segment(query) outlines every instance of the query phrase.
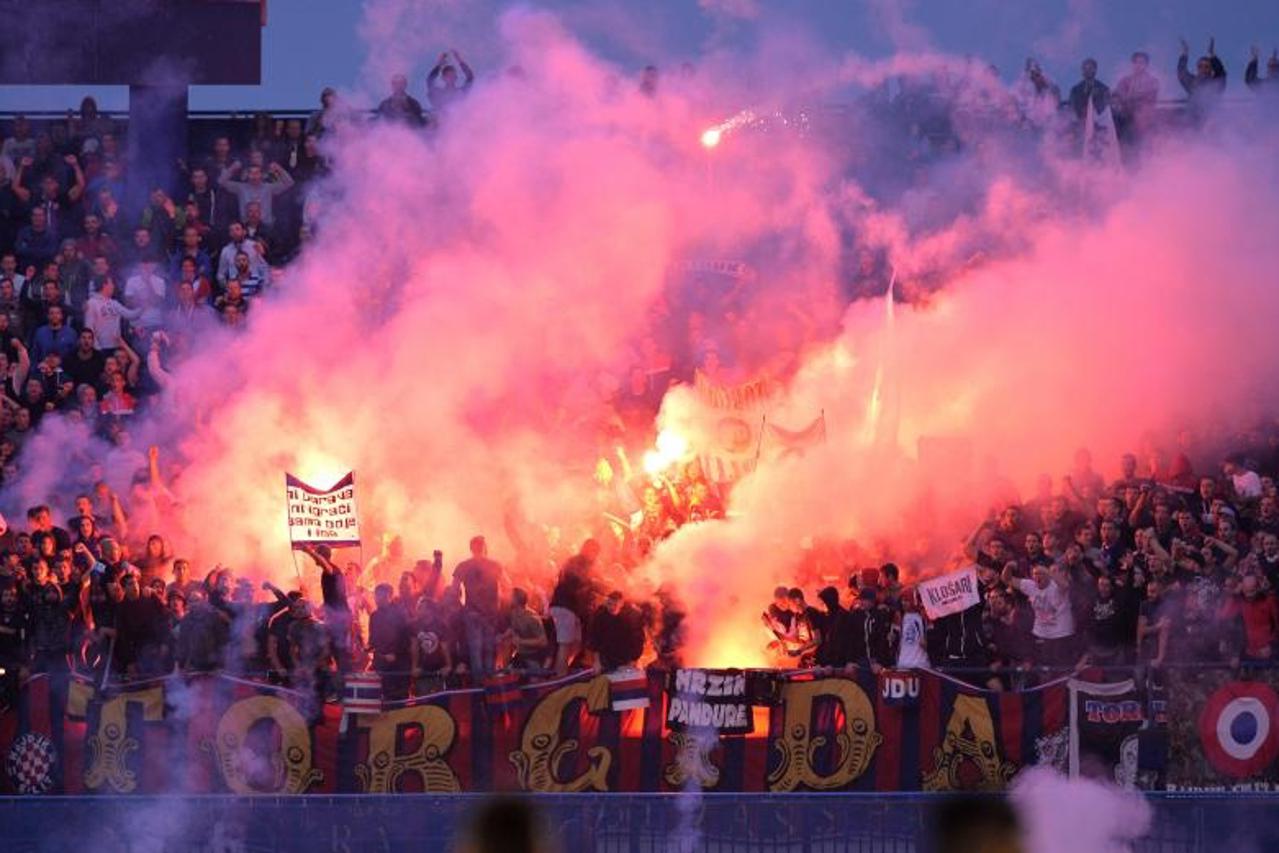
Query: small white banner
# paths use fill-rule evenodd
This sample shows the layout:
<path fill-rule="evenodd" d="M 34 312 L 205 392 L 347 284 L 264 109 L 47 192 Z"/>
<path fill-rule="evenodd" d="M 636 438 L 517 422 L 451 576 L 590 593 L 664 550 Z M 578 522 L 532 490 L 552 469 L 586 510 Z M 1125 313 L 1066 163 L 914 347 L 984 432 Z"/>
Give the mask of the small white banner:
<path fill-rule="evenodd" d="M 351 471 L 329 489 L 318 489 L 290 474 L 286 474 L 286 491 L 290 540 L 294 549 L 313 544 L 327 544 L 333 546 L 359 545 L 360 539 L 353 475 Z"/>
<path fill-rule="evenodd" d="M 920 600 L 929 618 L 934 619 L 963 611 L 980 602 L 977 574 L 975 565 L 963 569 L 917 583 Z"/>

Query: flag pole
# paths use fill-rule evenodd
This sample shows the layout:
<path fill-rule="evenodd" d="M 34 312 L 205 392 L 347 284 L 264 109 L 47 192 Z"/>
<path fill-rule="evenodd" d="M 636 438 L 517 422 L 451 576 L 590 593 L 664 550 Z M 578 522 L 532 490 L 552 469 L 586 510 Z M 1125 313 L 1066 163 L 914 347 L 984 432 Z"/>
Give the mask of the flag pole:
<path fill-rule="evenodd" d="M 761 422 L 760 433 L 757 442 L 757 449 L 754 460 L 753 468 L 757 468 L 762 452 L 762 445 L 766 424 L 766 413 L 761 415 Z"/>

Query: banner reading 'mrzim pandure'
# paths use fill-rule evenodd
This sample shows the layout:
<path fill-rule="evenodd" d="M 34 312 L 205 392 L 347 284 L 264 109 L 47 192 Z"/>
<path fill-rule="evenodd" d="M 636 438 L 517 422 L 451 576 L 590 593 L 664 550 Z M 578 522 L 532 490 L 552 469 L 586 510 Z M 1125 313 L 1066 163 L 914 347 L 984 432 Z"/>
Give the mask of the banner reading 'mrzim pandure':
<path fill-rule="evenodd" d="M 329 489 L 318 489 L 290 474 L 286 474 L 286 492 L 290 541 L 294 549 L 315 544 L 325 544 L 333 546 L 351 546 L 359 544 L 360 538 L 354 486 L 353 472 L 349 472 Z"/>

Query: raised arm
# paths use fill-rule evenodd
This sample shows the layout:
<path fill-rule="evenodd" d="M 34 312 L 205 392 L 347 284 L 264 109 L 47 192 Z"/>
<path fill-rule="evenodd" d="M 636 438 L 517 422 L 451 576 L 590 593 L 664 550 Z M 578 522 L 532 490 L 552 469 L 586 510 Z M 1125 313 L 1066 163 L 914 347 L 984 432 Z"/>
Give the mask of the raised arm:
<path fill-rule="evenodd" d="M 75 154 L 69 154 L 64 157 L 64 161 L 73 171 L 74 182 L 68 192 L 68 199 L 73 203 L 78 202 L 83 196 L 86 185 L 85 177 Z"/>
<path fill-rule="evenodd" d="M 281 194 L 294 186 L 294 180 L 290 174 L 278 163 L 274 162 L 270 164 L 269 170 L 276 179 L 276 183 L 269 185 L 271 194 Z"/>
<path fill-rule="evenodd" d="M 218 185 L 226 189 L 233 191 L 241 182 L 234 180 L 234 176 L 238 175 L 242 168 L 242 163 L 237 160 L 224 169 L 222 171 L 217 180 Z"/>
<path fill-rule="evenodd" d="M 30 189 L 24 186 L 25 179 L 27 176 L 27 171 L 34 163 L 33 158 L 29 157 L 22 157 L 19 162 L 16 174 L 12 183 L 12 189 L 15 196 L 24 204 L 30 203 L 31 193 Z"/>
<path fill-rule="evenodd" d="M 1068 591 L 1072 583 L 1072 579 L 1069 572 L 1062 563 L 1054 563 L 1051 569 L 1051 576 L 1053 581 L 1063 592 Z"/>
<path fill-rule="evenodd" d="M 1142 513 L 1148 501 L 1151 491 L 1148 489 L 1144 489 L 1140 492 L 1138 500 L 1128 515 L 1128 524 L 1131 529 L 1136 529 Z"/>
<path fill-rule="evenodd" d="M 119 343 L 120 348 L 124 350 L 129 363 L 126 369 L 126 378 L 127 382 L 130 387 L 135 387 L 138 381 L 141 361 L 137 354 L 122 337 Z"/>
<path fill-rule="evenodd" d="M 1223 566 L 1228 569 L 1232 569 L 1237 564 L 1240 555 L 1238 548 L 1234 545 L 1219 538 L 1214 536 L 1205 536 L 1204 538 L 1206 543 L 1214 545 L 1226 555 Z"/>
<path fill-rule="evenodd" d="M 462 72 L 464 78 L 462 88 L 469 88 L 474 80 L 474 73 L 472 69 L 460 55 L 456 49 L 452 49 L 452 54 L 457 61 L 458 65 Z"/>
<path fill-rule="evenodd" d="M 123 539 L 127 539 L 128 535 L 128 521 L 122 505 L 115 492 L 112 489 L 109 493 L 110 506 L 112 521 L 119 538 Z"/>
<path fill-rule="evenodd" d="M 148 373 L 162 389 L 166 390 L 172 387 L 172 375 L 162 366 L 159 341 L 153 336 L 152 342 L 148 352 L 147 363 Z"/>
<path fill-rule="evenodd" d="M 1189 94 L 1193 91 L 1194 82 L 1194 78 L 1190 73 L 1188 69 L 1189 45 L 1183 36 L 1180 40 L 1180 52 L 1176 71 L 1178 80 L 1183 89 Z"/>
<path fill-rule="evenodd" d="M 308 545 L 301 549 L 301 550 L 310 557 L 322 571 L 325 575 L 336 574 L 340 574 L 340 569 L 330 558 L 326 557 L 319 552 L 314 545 Z"/>
<path fill-rule="evenodd" d="M 148 447 L 148 472 L 151 486 L 157 491 L 163 491 L 165 487 L 161 473 L 159 463 L 159 449 L 157 445 L 152 445 Z"/>
<path fill-rule="evenodd" d="M 288 599 L 287 595 L 269 580 L 262 583 L 262 589 L 272 593 L 276 600 L 277 604 L 287 603 Z"/>
<path fill-rule="evenodd" d="M 975 561 L 979 555 L 978 541 L 983 530 L 985 529 L 987 522 L 983 521 L 974 528 L 963 544 L 963 552 L 965 557 L 970 560 Z"/>
<path fill-rule="evenodd" d="M 1212 68 L 1214 80 L 1219 81 L 1224 86 L 1227 73 L 1225 66 L 1215 52 L 1215 36 L 1210 36 L 1207 50 L 1207 54 Z"/>
<path fill-rule="evenodd" d="M 19 338 L 15 337 L 10 340 L 11 345 L 17 352 L 18 360 L 14 371 L 13 380 L 14 390 L 20 394 L 23 388 L 30 371 L 31 363 L 29 352 L 23 342 Z"/>
<path fill-rule="evenodd" d="M 437 88 L 437 83 L 447 63 L 448 53 L 442 53 L 434 67 L 430 71 L 427 78 L 427 84 L 428 92 L 433 91 Z"/>

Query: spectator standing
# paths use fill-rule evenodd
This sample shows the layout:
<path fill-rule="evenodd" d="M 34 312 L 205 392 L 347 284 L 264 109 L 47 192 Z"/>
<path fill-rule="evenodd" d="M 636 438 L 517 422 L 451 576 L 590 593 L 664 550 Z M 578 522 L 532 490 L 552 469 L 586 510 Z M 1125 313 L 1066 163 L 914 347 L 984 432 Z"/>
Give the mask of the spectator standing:
<path fill-rule="evenodd" d="M 1189 44 L 1182 38 L 1177 68 L 1178 81 L 1189 97 L 1188 111 L 1193 122 L 1201 123 L 1216 105 L 1225 89 L 1227 80 L 1227 72 L 1223 64 L 1215 53 L 1215 39 L 1209 39 L 1207 54 L 1197 60 L 1195 73 L 1191 74 L 1188 69 Z"/>
<path fill-rule="evenodd" d="M 227 229 L 238 214 L 233 205 L 238 205 L 238 199 L 232 197 L 218 186 L 212 178 L 208 166 L 197 166 L 190 171 L 190 187 L 186 197 L 186 202 L 195 204 L 199 221 L 209 225 L 212 240 L 210 251 L 216 254 L 227 237 Z"/>
<path fill-rule="evenodd" d="M 609 671 L 624 667 L 634 666 L 643 651 L 644 645 L 643 622 L 637 609 L 626 603 L 621 591 L 612 591 L 593 615 L 588 633 L 590 646 L 597 655 L 601 669 Z"/>
<path fill-rule="evenodd" d="M 105 364 L 105 355 L 97 349 L 93 329 L 87 326 L 78 333 L 76 349 L 61 364 L 68 379 L 77 386 L 86 385 L 96 385 L 102 375 Z"/>
<path fill-rule="evenodd" d="M 332 647 L 325 626 L 313 615 L 310 603 L 300 596 L 291 606 L 292 618 L 288 627 L 288 636 L 293 666 L 291 675 L 293 686 L 309 695 L 311 699 L 308 715 L 310 719 L 318 719 L 331 684 Z"/>
<path fill-rule="evenodd" d="M 541 671 L 546 669 L 549 644 L 544 623 L 540 616 L 529 608 L 528 594 L 525 590 L 516 588 L 512 592 L 511 605 L 507 616 L 508 636 L 513 645 L 512 665 L 519 669 Z"/>
<path fill-rule="evenodd" d="M 31 124 L 29 118 L 25 115 L 19 114 L 14 119 L 12 136 L 6 139 L 0 149 L 0 154 L 17 164 L 23 157 L 34 158 L 36 154 L 36 142 L 31 133 Z"/>
<path fill-rule="evenodd" d="M 321 108 L 309 116 L 305 130 L 307 135 L 319 138 L 326 134 L 335 131 L 343 123 L 336 91 L 331 87 L 326 87 L 322 90 L 320 98 Z"/>
<path fill-rule="evenodd" d="M 450 50 L 441 54 L 435 66 L 430 72 L 427 79 L 427 88 L 429 99 L 434 110 L 441 113 L 445 112 L 454 104 L 461 100 L 469 90 L 474 80 L 474 73 L 470 67 L 454 48 L 451 52 L 454 62 L 450 62 Z M 459 68 L 462 76 L 459 81 Z"/>
<path fill-rule="evenodd" d="M 269 268 L 256 243 L 249 239 L 243 223 L 238 220 L 231 223 L 229 230 L 230 242 L 223 247 L 219 255 L 217 269 L 217 280 L 224 288 L 228 281 L 235 276 L 237 254 L 242 253 L 248 256 L 250 268 L 254 275 L 260 277 L 265 284 L 270 284 Z"/>
<path fill-rule="evenodd" d="M 1272 95 L 1279 95 L 1279 49 L 1275 50 L 1267 60 L 1267 72 L 1265 77 L 1260 77 L 1258 73 L 1259 63 L 1259 52 L 1255 46 L 1251 50 L 1250 60 L 1245 70 L 1245 84 L 1255 92 Z"/>
<path fill-rule="evenodd" d="M 1004 584 L 1018 591 L 1029 600 L 1034 614 L 1032 633 L 1035 640 L 1037 662 L 1048 667 L 1065 667 L 1073 663 L 1075 626 L 1070 594 L 1070 578 L 1059 569 L 1037 565 L 1032 570 L 1032 579 L 1017 578 L 1013 577 L 1013 563 L 1005 567 L 1002 579 Z"/>
<path fill-rule="evenodd" d="M 36 207 L 31 210 L 29 223 L 18 231 L 14 246 L 19 262 L 24 265 L 40 268 L 55 258 L 59 248 L 57 237 L 48 226 L 46 208 Z"/>
<path fill-rule="evenodd" d="M 86 302 L 84 324 L 86 329 L 92 331 L 95 343 L 99 351 L 114 351 L 122 339 L 122 320 L 135 320 L 141 316 L 143 310 L 128 307 L 115 299 L 116 286 L 113 279 L 109 278 L 104 281 L 99 289 L 90 295 Z"/>
<path fill-rule="evenodd" d="M 136 324 L 140 331 L 146 333 L 162 329 L 164 324 L 164 315 L 167 299 L 167 284 L 164 278 L 158 274 L 156 262 L 152 256 L 147 256 L 141 262 L 137 271 L 126 280 L 124 295 L 127 302 L 137 311 Z"/>
<path fill-rule="evenodd" d="M 76 241 L 76 249 L 80 256 L 96 266 L 98 258 L 103 258 L 108 264 L 113 263 L 118 256 L 119 249 L 113 238 L 102 230 L 102 219 L 96 212 L 89 212 L 82 218 L 82 234 Z M 96 267 L 94 271 L 95 276 L 99 274 Z"/>
<path fill-rule="evenodd" d="M 1078 122 L 1084 122 L 1087 109 L 1091 106 L 1095 114 L 1100 114 L 1106 110 L 1109 105 L 1110 91 L 1108 86 L 1097 79 L 1098 64 L 1095 59 L 1087 58 L 1081 64 L 1081 79 L 1070 91 L 1069 104 Z"/>
<path fill-rule="evenodd" d="M 57 355 L 63 362 L 68 359 L 77 346 L 77 333 L 66 324 L 66 310 L 60 305 L 55 304 L 48 307 L 46 316 L 47 320 L 46 324 L 36 329 L 32 341 L 31 357 L 38 364 L 50 355 Z"/>
<path fill-rule="evenodd" d="M 411 127 L 420 127 L 427 122 L 421 103 L 407 93 L 407 78 L 402 74 L 395 74 L 391 80 L 391 94 L 380 103 L 376 110 L 378 117 L 383 120 L 407 125 Z"/>
<path fill-rule="evenodd" d="M 390 584 L 382 583 L 375 587 L 374 596 L 376 607 L 370 618 L 369 631 L 369 645 L 372 656 L 372 668 L 381 675 L 383 696 L 385 700 L 396 701 L 408 698 L 410 683 L 410 644 L 412 640 L 404 610 L 394 601 L 394 590 Z"/>
<path fill-rule="evenodd" d="M 1141 145 L 1155 127 L 1159 92 L 1159 81 L 1149 70 L 1149 56 L 1144 50 L 1132 53 L 1130 71 L 1117 82 L 1111 97 L 1112 109 L 1119 141 L 1130 149 Z"/>
<path fill-rule="evenodd" d="M 1238 617 L 1242 620 L 1244 635 L 1244 659 L 1256 662 L 1263 662 L 1273 660 L 1276 640 L 1279 636 L 1279 605 L 1273 592 L 1263 591 L 1258 576 L 1250 573 L 1244 576 L 1239 584 L 1239 592 L 1226 603 L 1224 615 L 1228 618 Z"/>
<path fill-rule="evenodd" d="M 1140 603 L 1137 627 L 1137 638 L 1139 662 L 1154 669 L 1159 669 L 1164 663 L 1167 653 L 1172 625 L 1171 609 L 1174 602 L 1165 598 L 1164 582 L 1158 577 L 1152 577 L 1146 582 L 1145 600 Z"/>
<path fill-rule="evenodd" d="M 453 670 L 452 650 L 456 641 L 455 633 L 445 610 L 440 603 L 425 595 L 419 600 L 417 612 L 412 624 L 413 642 L 410 651 L 410 661 L 414 682 L 414 694 L 420 696 L 443 690 L 446 685 L 446 680 Z"/>
<path fill-rule="evenodd" d="M 453 572 L 453 586 L 464 595 L 463 621 L 468 660 L 472 678 L 479 680 L 493 672 L 496 660 L 496 643 L 500 610 L 500 589 L 504 574 L 501 565 L 488 557 L 487 546 L 484 536 L 475 536 L 470 543 L 471 557 L 458 565 Z"/>
<path fill-rule="evenodd" d="M 922 668 L 927 670 L 930 666 L 926 642 L 926 625 L 916 592 L 912 590 L 903 597 L 903 612 L 900 629 L 900 638 L 896 663 L 898 669 Z"/>
<path fill-rule="evenodd" d="M 555 668 L 557 675 L 563 675 L 583 648 L 583 629 L 593 611 L 596 594 L 593 567 L 600 553 L 599 543 L 593 539 L 586 539 L 578 554 L 568 560 L 562 568 L 548 607 L 548 614 L 553 621 L 557 646 Z"/>
<path fill-rule="evenodd" d="M 235 176 L 242 170 L 242 165 L 237 161 L 219 178 L 219 185 L 238 199 L 240 217 L 246 217 L 249 204 L 255 202 L 260 205 L 262 221 L 269 225 L 274 222 L 274 199 L 294 186 L 294 179 L 278 163 L 272 162 L 268 168 L 273 181 L 265 182 L 261 166 L 249 165 L 245 181 L 236 180 Z"/>

